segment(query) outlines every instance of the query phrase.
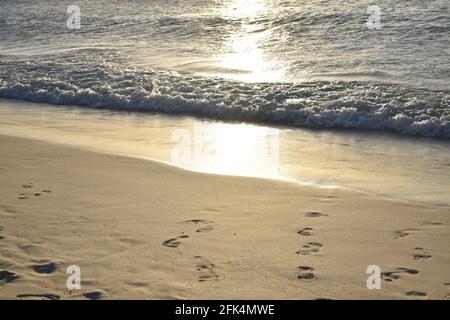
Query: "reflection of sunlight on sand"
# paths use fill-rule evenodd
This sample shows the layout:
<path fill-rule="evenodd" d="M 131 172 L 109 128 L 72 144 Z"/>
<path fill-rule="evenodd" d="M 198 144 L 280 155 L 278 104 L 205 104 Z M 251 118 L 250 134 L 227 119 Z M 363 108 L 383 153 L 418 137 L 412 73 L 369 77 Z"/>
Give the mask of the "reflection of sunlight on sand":
<path fill-rule="evenodd" d="M 430 202 L 448 205 L 450 149 L 449 144 L 439 140 L 434 141 L 355 131 L 347 132 L 318 130 L 280 129 L 254 125 L 233 123 L 223 123 L 212 120 L 200 120 L 189 117 L 115 112 L 111 111 L 47 105 L 0 99 L 0 134 L 41 140 L 77 146 L 91 150 L 161 161 L 196 171 L 223 174 L 264 177 L 323 185 L 345 186 L 401 199 Z"/>
<path fill-rule="evenodd" d="M 253 21 L 271 9 L 267 2 L 262 0 L 234 0 L 225 4 L 220 10 L 220 14 L 226 18 L 244 20 L 240 30 L 229 35 L 228 40 L 224 43 L 224 47 L 221 53 L 216 57 L 217 63 L 217 67 L 224 70 L 236 70 L 235 73 L 218 74 L 218 75 L 242 81 L 256 82 L 257 81 L 268 81 L 273 82 L 286 80 L 286 65 L 281 61 L 271 58 L 264 48 L 266 43 L 273 37 L 271 29 L 264 30 L 263 26 Z"/>
<path fill-rule="evenodd" d="M 172 161 L 179 166 L 193 170 L 198 170 L 224 174 L 273 177 L 279 175 L 279 130 L 271 128 L 242 124 L 209 123 L 211 124 L 199 124 L 195 125 L 192 131 L 186 130 L 181 131 L 173 135 L 178 144 L 172 157 Z"/>

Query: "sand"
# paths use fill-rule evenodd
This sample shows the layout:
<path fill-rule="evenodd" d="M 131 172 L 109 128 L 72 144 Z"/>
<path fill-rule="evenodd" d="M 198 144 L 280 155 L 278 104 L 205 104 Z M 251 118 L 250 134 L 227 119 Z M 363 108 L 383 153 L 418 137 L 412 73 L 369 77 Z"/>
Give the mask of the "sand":
<path fill-rule="evenodd" d="M 448 299 L 450 295 L 449 207 L 413 204 L 335 188 L 318 188 L 262 179 L 212 175 L 186 171 L 162 163 L 92 152 L 67 146 L 0 136 L 0 299 L 316 299 Z M 366 281 L 369 276 L 366 271 L 370 265 L 378 265 L 382 272 L 381 289 L 368 290 Z M 67 267 L 77 265 L 81 271 L 81 289 L 67 289 Z"/>

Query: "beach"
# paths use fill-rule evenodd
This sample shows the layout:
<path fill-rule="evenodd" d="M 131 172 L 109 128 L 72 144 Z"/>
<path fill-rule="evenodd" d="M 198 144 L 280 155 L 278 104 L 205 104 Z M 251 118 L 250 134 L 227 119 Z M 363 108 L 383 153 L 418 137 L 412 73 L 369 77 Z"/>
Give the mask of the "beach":
<path fill-rule="evenodd" d="M 63 300 L 68 299 L 160 299 L 311 300 L 450 299 L 450 54 L 449 2 L 441 0 L 421 1 L 332 1 L 260 0 L 110 1 L 2 0 L 0 8 L 0 264 L 0 300 L 19 299 Z"/>
<path fill-rule="evenodd" d="M 416 205 L 336 188 L 322 188 L 260 178 L 223 176 L 187 171 L 162 163 L 90 151 L 79 148 L 17 138 L 1 136 L 0 173 L 0 237 L 0 298 L 91 299 L 402 299 L 449 299 L 449 210 L 447 206 Z M 366 269 L 372 265 L 379 266 L 382 272 L 381 289 L 368 290 Z M 79 266 L 81 273 L 81 290 L 68 290 L 66 284 L 68 266 Z"/>

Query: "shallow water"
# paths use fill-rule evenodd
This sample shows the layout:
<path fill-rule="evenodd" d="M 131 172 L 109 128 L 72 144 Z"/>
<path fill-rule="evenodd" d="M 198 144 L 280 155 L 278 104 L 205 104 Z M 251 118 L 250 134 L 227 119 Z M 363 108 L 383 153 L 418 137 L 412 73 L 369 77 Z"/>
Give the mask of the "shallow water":
<path fill-rule="evenodd" d="M 385 197 L 432 204 L 450 205 L 450 145 L 443 141 L 425 138 L 398 137 L 391 134 L 366 133 L 358 131 L 347 132 L 339 131 L 317 131 L 263 126 L 241 123 L 227 123 L 205 119 L 198 119 L 186 116 L 171 116 L 156 114 L 143 114 L 116 112 L 111 111 L 0 100 L 0 134 L 67 144 L 104 152 L 163 161 L 186 169 L 212 173 L 262 177 L 329 187 L 344 187 L 377 194 Z"/>

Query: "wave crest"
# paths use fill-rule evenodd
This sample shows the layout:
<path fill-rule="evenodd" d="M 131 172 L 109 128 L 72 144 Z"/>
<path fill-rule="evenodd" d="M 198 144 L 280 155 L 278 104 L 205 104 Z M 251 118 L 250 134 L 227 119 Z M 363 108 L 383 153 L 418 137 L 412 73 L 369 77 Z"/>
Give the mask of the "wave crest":
<path fill-rule="evenodd" d="M 0 56 L 0 97 L 61 105 L 75 105 L 87 107 L 132 111 L 143 111 L 192 114 L 224 120 L 263 122 L 309 128 L 348 128 L 368 130 L 388 130 L 409 135 L 450 138 L 450 92 L 414 88 L 392 84 L 358 81 L 312 81 L 297 83 L 248 83 L 169 72 L 126 67 L 119 62 L 112 62 L 111 52 L 86 50 L 78 53 L 78 59 L 74 60 L 72 55 L 62 54 L 49 58 L 18 59 Z"/>

